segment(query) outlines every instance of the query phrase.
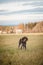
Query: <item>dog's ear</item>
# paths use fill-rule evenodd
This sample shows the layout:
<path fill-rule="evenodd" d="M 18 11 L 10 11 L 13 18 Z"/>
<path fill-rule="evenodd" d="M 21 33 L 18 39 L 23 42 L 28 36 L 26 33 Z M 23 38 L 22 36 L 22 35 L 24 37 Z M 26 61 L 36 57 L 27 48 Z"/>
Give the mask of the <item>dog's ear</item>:
<path fill-rule="evenodd" d="M 28 41 L 28 38 L 27 39 Z"/>

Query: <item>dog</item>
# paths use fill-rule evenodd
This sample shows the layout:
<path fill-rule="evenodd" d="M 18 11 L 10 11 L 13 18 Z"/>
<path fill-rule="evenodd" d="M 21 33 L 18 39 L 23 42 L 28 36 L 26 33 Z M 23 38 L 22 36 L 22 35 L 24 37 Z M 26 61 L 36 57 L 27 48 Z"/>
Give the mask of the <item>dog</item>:
<path fill-rule="evenodd" d="M 25 48 L 26 51 L 26 43 L 28 39 L 28 38 L 24 36 L 25 37 L 20 38 L 18 47 L 22 49 Z"/>

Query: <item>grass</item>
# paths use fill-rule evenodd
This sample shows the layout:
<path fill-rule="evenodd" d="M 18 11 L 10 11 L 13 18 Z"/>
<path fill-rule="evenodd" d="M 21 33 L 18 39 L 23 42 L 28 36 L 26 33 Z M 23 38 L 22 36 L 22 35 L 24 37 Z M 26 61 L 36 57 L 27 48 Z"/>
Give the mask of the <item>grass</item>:
<path fill-rule="evenodd" d="M 0 35 L 0 65 L 43 65 L 43 35 Z M 24 36 L 27 36 L 28 38 L 27 45 L 27 49 L 25 50 L 18 49 L 18 43 L 20 38 Z"/>

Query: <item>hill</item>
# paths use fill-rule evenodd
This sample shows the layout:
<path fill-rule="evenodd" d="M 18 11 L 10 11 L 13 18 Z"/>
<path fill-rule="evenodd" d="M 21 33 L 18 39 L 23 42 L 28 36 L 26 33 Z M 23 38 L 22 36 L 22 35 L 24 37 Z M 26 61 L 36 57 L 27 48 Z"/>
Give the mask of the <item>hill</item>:
<path fill-rule="evenodd" d="M 33 26 L 32 32 L 37 33 L 42 33 L 43 31 L 43 20 L 42 22 L 38 22 L 34 28 Z"/>

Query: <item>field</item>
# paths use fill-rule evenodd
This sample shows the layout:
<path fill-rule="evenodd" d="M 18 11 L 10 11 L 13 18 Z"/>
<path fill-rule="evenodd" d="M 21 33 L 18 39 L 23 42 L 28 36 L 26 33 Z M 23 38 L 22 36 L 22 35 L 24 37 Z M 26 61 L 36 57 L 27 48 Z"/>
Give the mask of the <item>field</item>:
<path fill-rule="evenodd" d="M 43 65 L 43 34 L 41 35 L 0 35 L 0 65 Z M 20 50 L 22 49 L 18 49 L 18 43 L 20 38 L 24 36 L 27 36 L 28 38 L 27 45 L 27 49 L 26 50 L 24 49 Z"/>

